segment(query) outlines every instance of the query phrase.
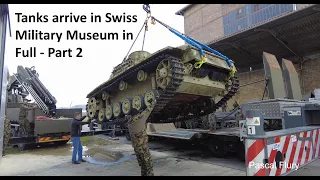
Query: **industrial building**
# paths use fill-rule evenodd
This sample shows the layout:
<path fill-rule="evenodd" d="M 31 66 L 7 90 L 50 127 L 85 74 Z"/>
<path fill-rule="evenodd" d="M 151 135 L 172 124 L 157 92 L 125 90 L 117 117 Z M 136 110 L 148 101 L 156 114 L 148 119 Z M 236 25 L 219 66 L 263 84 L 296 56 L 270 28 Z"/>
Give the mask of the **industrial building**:
<path fill-rule="evenodd" d="M 184 16 L 184 28 L 185 34 L 204 43 L 224 54 L 234 61 L 238 69 L 241 86 L 240 90 L 233 100 L 239 103 L 249 100 L 261 100 L 265 87 L 262 55 L 262 51 L 275 54 L 278 59 L 285 58 L 293 61 L 298 72 L 301 86 L 302 95 L 312 92 L 315 88 L 319 88 L 320 80 L 320 33 L 320 6 L 312 4 L 191 4 L 175 13 Z M 228 105 L 230 109 L 232 106 L 232 100 Z"/>

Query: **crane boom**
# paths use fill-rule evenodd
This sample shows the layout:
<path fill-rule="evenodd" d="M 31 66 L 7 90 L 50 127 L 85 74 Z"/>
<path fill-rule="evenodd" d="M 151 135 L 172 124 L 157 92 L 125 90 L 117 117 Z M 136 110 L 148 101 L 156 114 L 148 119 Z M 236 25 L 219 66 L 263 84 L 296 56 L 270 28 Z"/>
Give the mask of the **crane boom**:
<path fill-rule="evenodd" d="M 38 77 L 39 76 L 37 72 L 34 67 L 29 68 L 21 66 L 17 66 L 17 73 L 12 75 L 10 78 L 9 82 L 8 87 L 9 96 L 8 101 L 11 102 L 20 102 L 29 101 L 25 98 L 29 95 L 31 95 L 39 107 L 45 114 L 49 115 L 54 116 L 56 112 L 56 104 L 57 102 L 55 98 L 43 84 Z"/>

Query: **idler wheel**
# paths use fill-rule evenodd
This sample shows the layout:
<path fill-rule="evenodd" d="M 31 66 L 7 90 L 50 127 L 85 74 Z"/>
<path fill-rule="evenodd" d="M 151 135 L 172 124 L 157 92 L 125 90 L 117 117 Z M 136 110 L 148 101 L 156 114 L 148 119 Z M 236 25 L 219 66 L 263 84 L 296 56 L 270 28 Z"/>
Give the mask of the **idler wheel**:
<path fill-rule="evenodd" d="M 99 111 L 98 116 L 98 120 L 101 122 L 103 122 L 105 118 L 105 109 L 103 108 L 102 107 Z"/>
<path fill-rule="evenodd" d="M 150 89 L 152 90 L 149 90 L 145 93 L 144 102 L 149 110 L 151 110 L 152 104 L 153 103 L 155 103 L 157 98 L 159 97 L 159 94 L 157 90 L 156 90 Z"/>
<path fill-rule="evenodd" d="M 133 108 L 139 111 L 144 109 L 145 108 L 144 97 L 143 95 L 137 95 L 133 98 L 132 103 L 132 108 Z"/>
<path fill-rule="evenodd" d="M 121 102 L 118 102 L 114 104 L 113 107 L 113 111 L 114 117 L 119 117 L 123 114 L 122 111 L 122 106 Z"/>
<path fill-rule="evenodd" d="M 125 99 L 122 103 L 122 112 L 126 115 L 130 114 L 130 113 L 132 109 L 132 99 Z"/>
<path fill-rule="evenodd" d="M 163 89 L 164 89 L 170 84 L 172 75 L 172 66 L 171 61 L 167 60 L 162 60 L 158 65 L 156 71 L 156 78 L 157 86 Z"/>
<path fill-rule="evenodd" d="M 96 104 L 97 102 L 96 98 L 94 97 L 93 97 L 89 99 L 88 104 Z"/>
<path fill-rule="evenodd" d="M 107 120 L 110 120 L 113 116 L 113 105 L 110 105 L 106 106 L 105 112 L 105 116 Z"/>

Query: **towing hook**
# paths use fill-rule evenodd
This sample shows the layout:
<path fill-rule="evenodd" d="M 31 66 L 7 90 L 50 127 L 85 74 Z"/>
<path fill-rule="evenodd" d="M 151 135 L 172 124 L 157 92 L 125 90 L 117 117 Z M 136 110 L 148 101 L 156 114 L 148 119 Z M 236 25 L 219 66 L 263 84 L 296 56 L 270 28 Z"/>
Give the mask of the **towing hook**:
<path fill-rule="evenodd" d="M 149 15 L 151 13 L 150 9 L 150 5 L 149 4 L 145 4 L 144 3 L 143 8 Z"/>

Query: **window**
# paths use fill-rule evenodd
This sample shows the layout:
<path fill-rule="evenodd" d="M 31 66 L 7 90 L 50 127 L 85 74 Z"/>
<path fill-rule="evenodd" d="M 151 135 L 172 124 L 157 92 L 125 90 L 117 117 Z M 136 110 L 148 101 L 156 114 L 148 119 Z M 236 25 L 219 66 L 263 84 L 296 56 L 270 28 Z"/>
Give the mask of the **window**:
<path fill-rule="evenodd" d="M 237 13 L 237 19 L 240 19 L 242 16 L 242 9 L 239 9 Z"/>
<path fill-rule="evenodd" d="M 253 12 L 256 12 L 260 10 L 260 8 L 259 4 L 254 4 L 253 7 Z"/>

